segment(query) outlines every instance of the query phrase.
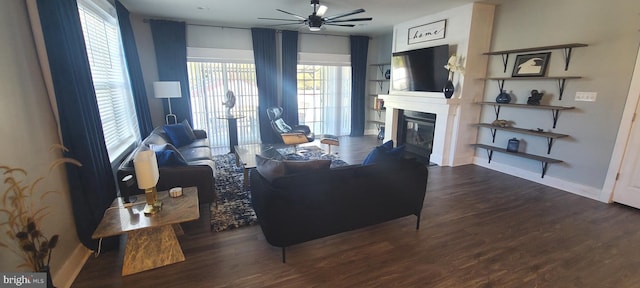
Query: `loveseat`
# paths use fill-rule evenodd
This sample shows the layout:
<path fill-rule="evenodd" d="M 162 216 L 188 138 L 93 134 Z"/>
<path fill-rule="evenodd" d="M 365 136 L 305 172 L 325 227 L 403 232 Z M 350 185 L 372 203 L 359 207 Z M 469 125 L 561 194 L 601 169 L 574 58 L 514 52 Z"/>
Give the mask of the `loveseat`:
<path fill-rule="evenodd" d="M 250 178 L 252 203 L 262 230 L 268 243 L 274 246 L 282 248 L 282 261 L 285 262 L 285 248 L 292 245 L 411 215 L 417 216 L 416 229 L 419 228 L 420 216 L 426 191 L 428 172 L 424 165 L 412 160 L 402 159 L 394 159 L 370 165 L 354 165 L 337 168 L 315 169 L 300 173 L 295 173 L 269 179 L 264 177 L 258 170 L 252 170 Z"/>
<path fill-rule="evenodd" d="M 199 203 L 213 203 L 216 199 L 216 194 L 214 189 L 215 171 L 215 166 L 206 132 L 202 130 L 193 129 L 192 131 L 195 138 L 187 145 L 176 147 L 179 155 L 183 157 L 185 163 L 181 165 L 163 165 L 159 162 L 159 180 L 157 186 L 157 190 L 167 190 L 176 186 L 185 187 L 195 186 L 198 190 Z M 133 163 L 133 159 L 138 151 L 152 149 L 166 149 L 167 146 L 173 148 L 174 145 L 166 145 L 172 143 L 171 139 L 164 130 L 162 126 L 154 129 L 134 150 L 130 155 L 128 155 L 118 168 L 117 175 L 122 196 L 145 193 L 144 191 L 137 188 L 137 184 L 131 180 L 129 183 L 122 181 L 127 175 L 133 175 L 135 181 L 135 171 Z"/>

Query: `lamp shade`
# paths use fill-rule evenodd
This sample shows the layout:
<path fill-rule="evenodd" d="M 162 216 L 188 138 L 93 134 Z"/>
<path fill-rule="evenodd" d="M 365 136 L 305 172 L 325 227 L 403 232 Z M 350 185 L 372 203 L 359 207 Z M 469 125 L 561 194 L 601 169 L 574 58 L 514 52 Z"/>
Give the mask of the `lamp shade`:
<path fill-rule="evenodd" d="M 157 161 L 156 157 L 155 152 L 150 150 L 140 151 L 136 154 L 133 161 L 138 185 L 138 188 L 143 189 L 148 189 L 156 186 L 159 178 L 159 174 Z"/>
<path fill-rule="evenodd" d="M 179 81 L 157 81 L 153 82 L 154 92 L 154 98 L 181 98 L 181 87 Z"/>

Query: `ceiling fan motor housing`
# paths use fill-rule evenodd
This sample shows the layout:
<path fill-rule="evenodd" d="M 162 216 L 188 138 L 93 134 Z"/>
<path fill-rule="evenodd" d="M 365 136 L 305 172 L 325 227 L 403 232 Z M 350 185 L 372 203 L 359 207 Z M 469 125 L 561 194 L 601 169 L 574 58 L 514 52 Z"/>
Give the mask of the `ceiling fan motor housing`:
<path fill-rule="evenodd" d="M 322 18 L 316 15 L 309 15 L 308 22 L 309 27 L 314 27 L 318 28 L 322 26 L 323 22 Z"/>

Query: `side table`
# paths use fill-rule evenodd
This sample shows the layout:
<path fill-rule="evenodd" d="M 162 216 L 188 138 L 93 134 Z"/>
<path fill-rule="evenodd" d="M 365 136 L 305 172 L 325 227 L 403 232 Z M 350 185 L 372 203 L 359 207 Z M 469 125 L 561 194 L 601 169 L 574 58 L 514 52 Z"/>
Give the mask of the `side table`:
<path fill-rule="evenodd" d="M 124 276 L 184 261 L 185 257 L 178 241 L 173 225 L 198 219 L 200 215 L 197 188 L 193 187 L 183 188 L 183 196 L 175 198 L 170 198 L 167 191 L 158 191 L 158 199 L 163 202 L 162 210 L 156 214 L 147 216 L 143 213 L 144 203 L 125 208 L 121 197 L 116 198 L 106 212 L 103 218 L 94 232 L 91 238 L 96 239 L 124 234 L 128 236 L 123 260 L 122 275 Z"/>
<path fill-rule="evenodd" d="M 229 153 L 234 153 L 234 147 L 238 145 L 237 119 L 241 119 L 246 117 L 242 115 L 234 116 L 235 115 L 228 116 L 224 115 L 226 116 L 216 117 L 219 119 L 226 119 L 228 123 L 229 135 Z"/>

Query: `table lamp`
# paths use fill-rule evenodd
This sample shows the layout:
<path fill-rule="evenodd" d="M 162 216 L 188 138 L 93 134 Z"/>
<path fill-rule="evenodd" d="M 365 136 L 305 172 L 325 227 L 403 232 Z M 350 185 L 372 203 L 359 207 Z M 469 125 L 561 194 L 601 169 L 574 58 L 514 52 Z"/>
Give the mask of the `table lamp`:
<path fill-rule="evenodd" d="M 159 174 L 156 156 L 154 151 L 147 150 L 138 152 L 134 158 L 134 165 L 138 187 L 139 188 L 145 190 L 146 204 L 143 212 L 147 215 L 154 214 L 160 211 L 163 203 L 157 200 L 157 192 L 156 185 L 159 178 Z"/>
<path fill-rule="evenodd" d="M 153 82 L 154 92 L 154 98 L 165 98 L 168 100 L 169 114 L 166 115 L 166 123 L 170 125 L 169 120 L 172 116 L 176 125 L 177 123 L 177 119 L 176 115 L 172 113 L 171 98 L 181 98 L 181 87 L 179 81 L 157 81 Z"/>

